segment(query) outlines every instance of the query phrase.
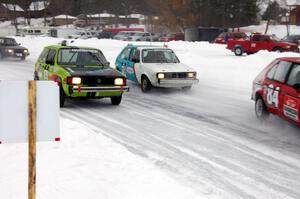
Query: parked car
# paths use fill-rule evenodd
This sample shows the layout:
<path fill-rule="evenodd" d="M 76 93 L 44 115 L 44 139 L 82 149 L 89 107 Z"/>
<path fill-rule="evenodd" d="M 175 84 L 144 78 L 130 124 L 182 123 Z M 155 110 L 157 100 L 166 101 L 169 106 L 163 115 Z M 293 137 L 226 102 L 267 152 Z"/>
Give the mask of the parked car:
<path fill-rule="evenodd" d="M 255 34 L 246 38 L 235 40 L 229 40 L 227 44 L 227 49 L 228 49 L 234 52 L 236 56 L 240 56 L 244 54 L 245 53 L 250 54 L 255 53 L 261 50 L 275 51 L 278 52 L 289 52 L 287 51 L 294 52 L 298 52 L 298 45 L 292 43 L 281 41 L 279 39 L 272 35 Z"/>
<path fill-rule="evenodd" d="M 162 42 L 177 41 L 182 40 L 180 41 L 184 41 L 184 34 L 182 33 L 167 33 L 169 34 L 165 34 L 165 36 L 159 38 L 159 41 Z"/>
<path fill-rule="evenodd" d="M 121 40 L 125 41 L 129 38 L 136 34 L 137 33 L 139 33 L 139 31 L 121 31 L 112 38 L 116 40 Z"/>
<path fill-rule="evenodd" d="M 247 37 L 246 33 L 244 32 L 224 32 L 220 34 L 214 41 L 214 43 L 221 44 L 226 44 L 228 40 L 235 40 Z"/>
<path fill-rule="evenodd" d="M 256 116 L 260 119 L 264 119 L 271 113 L 296 124 L 300 125 L 300 100 L 299 96 L 300 90 L 300 58 L 278 58 L 266 67 L 255 79 L 253 83 L 253 87 L 252 98 L 255 102 L 255 110 Z"/>
<path fill-rule="evenodd" d="M 296 45 L 300 45 L 300 35 L 288 35 L 290 36 L 286 36 L 281 40 L 283 41 L 296 44 Z"/>
<path fill-rule="evenodd" d="M 187 89 L 191 88 L 193 85 L 198 83 L 197 75 L 196 71 L 192 68 L 185 65 L 181 63 L 175 54 L 171 49 L 163 47 L 148 46 L 134 45 L 127 45 L 121 52 L 117 58 L 115 63 L 116 69 L 124 74 L 128 79 L 141 85 L 141 89 L 143 92 L 147 92 L 153 87 L 163 87 L 167 88 L 176 87 Z"/>
<path fill-rule="evenodd" d="M 98 37 L 99 39 L 104 38 L 112 38 L 117 34 L 122 31 L 131 31 L 144 32 L 144 28 L 103 28 L 101 32 L 98 35 Z"/>
<path fill-rule="evenodd" d="M 78 32 L 75 32 L 77 33 L 68 36 L 69 39 L 88 39 L 93 37 L 93 36 L 92 32 L 88 31 L 82 31 Z"/>
<path fill-rule="evenodd" d="M 109 64 L 101 51 L 97 49 L 72 46 L 59 45 L 55 46 L 48 46 L 44 48 L 35 65 L 34 80 L 54 80 L 60 87 L 60 106 L 63 107 L 66 98 L 110 98 L 113 105 L 119 105 L 122 99 L 122 95 L 125 91 L 129 91 L 129 88 L 126 83 L 126 78 L 119 72 L 109 66 Z"/>
<path fill-rule="evenodd" d="M 152 41 L 152 34 L 148 32 L 137 32 L 131 36 L 126 37 L 125 40 L 128 41 Z"/>
<path fill-rule="evenodd" d="M 29 52 L 27 48 L 23 47 L 19 44 L 18 44 L 14 38 L 4 37 L 0 37 L 0 60 L 4 58 L 8 58 L 10 57 L 15 58 L 19 58 L 24 61 L 29 54 Z"/>

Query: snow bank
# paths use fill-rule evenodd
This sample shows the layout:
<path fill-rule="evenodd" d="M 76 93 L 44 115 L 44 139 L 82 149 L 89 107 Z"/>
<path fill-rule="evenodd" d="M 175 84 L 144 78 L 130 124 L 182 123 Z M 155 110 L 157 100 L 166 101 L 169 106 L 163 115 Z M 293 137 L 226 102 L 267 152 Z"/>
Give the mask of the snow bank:
<path fill-rule="evenodd" d="M 79 199 L 83 198 L 88 199 L 100 198 L 115 199 L 135 199 L 172 198 L 176 199 L 185 198 L 196 198 L 192 190 L 179 184 L 167 176 L 154 166 L 130 153 L 125 148 L 100 134 L 96 134 L 86 126 L 67 119 L 62 118 L 61 121 L 62 142 L 58 143 L 38 143 L 37 168 L 37 198 L 42 199 L 64 199 L 68 198 Z M 11 199 L 23 199 L 27 198 L 27 144 L 13 144 L 11 145 L 1 145 L 0 156 L 1 161 L 0 172 L 0 198 Z"/>

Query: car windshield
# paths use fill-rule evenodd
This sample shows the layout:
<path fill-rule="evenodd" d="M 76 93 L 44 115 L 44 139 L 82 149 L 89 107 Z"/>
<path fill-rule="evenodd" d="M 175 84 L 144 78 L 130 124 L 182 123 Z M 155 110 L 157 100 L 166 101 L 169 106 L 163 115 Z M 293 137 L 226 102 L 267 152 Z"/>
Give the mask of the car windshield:
<path fill-rule="evenodd" d="M 136 33 L 135 32 L 134 36 L 143 36 L 144 33 L 138 33 L 140 32 Z"/>
<path fill-rule="evenodd" d="M 103 66 L 107 65 L 107 63 L 106 59 L 102 53 L 101 51 L 94 49 L 89 49 L 71 48 L 68 48 L 64 49 L 60 49 L 58 56 L 58 64 L 63 65 L 67 65 L 86 66 Z"/>
<path fill-rule="evenodd" d="M 172 50 L 164 49 L 148 49 L 142 51 L 142 59 L 144 63 L 179 63 L 179 61 L 177 57 L 173 51 Z"/>
<path fill-rule="evenodd" d="M 0 38 L 0 45 L 9 46 L 16 46 L 19 44 L 17 44 L 15 39 L 9 38 Z"/>
<path fill-rule="evenodd" d="M 272 41 L 280 41 L 280 40 L 277 36 L 273 35 L 270 36 L 270 37 Z"/>

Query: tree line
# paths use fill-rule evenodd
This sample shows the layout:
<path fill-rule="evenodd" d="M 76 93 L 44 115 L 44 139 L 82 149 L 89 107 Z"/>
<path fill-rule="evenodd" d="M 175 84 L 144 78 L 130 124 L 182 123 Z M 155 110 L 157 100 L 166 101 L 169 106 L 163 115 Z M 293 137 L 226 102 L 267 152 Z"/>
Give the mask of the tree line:
<path fill-rule="evenodd" d="M 230 28 L 244 26 L 257 23 L 258 19 L 259 7 L 260 0 L 112 0 L 46 0 L 49 4 L 48 8 L 42 13 L 48 16 L 53 16 L 59 14 L 66 14 L 76 16 L 80 14 L 93 14 L 105 12 L 117 15 L 127 15 L 133 13 L 137 13 L 142 14 L 151 19 L 156 16 L 154 23 L 163 28 L 167 28 L 171 31 L 180 31 L 186 28 L 199 26 L 208 27 L 219 27 Z M 26 10 L 31 3 L 38 0 L 0 0 L 0 3 L 16 3 Z"/>

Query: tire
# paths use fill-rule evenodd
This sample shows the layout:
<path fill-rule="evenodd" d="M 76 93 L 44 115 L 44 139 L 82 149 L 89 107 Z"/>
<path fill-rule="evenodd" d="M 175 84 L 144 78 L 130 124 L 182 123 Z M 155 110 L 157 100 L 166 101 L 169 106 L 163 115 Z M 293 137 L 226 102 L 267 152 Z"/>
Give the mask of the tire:
<path fill-rule="evenodd" d="M 117 106 L 121 103 L 122 98 L 122 94 L 121 96 L 117 96 L 111 97 L 111 101 L 112 105 Z"/>
<path fill-rule="evenodd" d="M 283 49 L 280 47 L 275 47 L 272 51 L 281 53 L 282 51 L 283 53 Z"/>
<path fill-rule="evenodd" d="M 186 91 L 190 91 L 192 87 L 193 86 L 186 86 L 181 88 L 183 89 L 181 90 Z"/>
<path fill-rule="evenodd" d="M 234 48 L 234 52 L 236 56 L 242 56 L 244 52 L 243 51 L 242 47 L 239 46 Z"/>
<path fill-rule="evenodd" d="M 150 81 L 146 76 L 142 76 L 141 83 L 141 88 L 142 92 L 143 92 L 145 93 L 150 91 L 152 87 L 152 85 Z"/>
<path fill-rule="evenodd" d="M 255 113 L 257 118 L 263 120 L 265 120 L 269 115 L 269 113 L 265 104 L 262 98 L 260 97 L 259 96 L 256 100 L 255 105 Z"/>
<path fill-rule="evenodd" d="M 24 54 L 21 58 L 21 61 L 23 61 L 27 58 L 26 57 Z"/>
<path fill-rule="evenodd" d="M 0 53 L 0 60 L 4 59 L 3 58 L 3 56 L 1 52 Z"/>
<path fill-rule="evenodd" d="M 65 100 L 66 96 L 64 91 L 62 87 L 60 85 L 60 98 L 59 96 L 60 102 L 60 106 L 61 108 L 64 107 Z"/>
<path fill-rule="evenodd" d="M 36 71 L 34 73 L 34 80 L 39 80 L 39 78 Z"/>

